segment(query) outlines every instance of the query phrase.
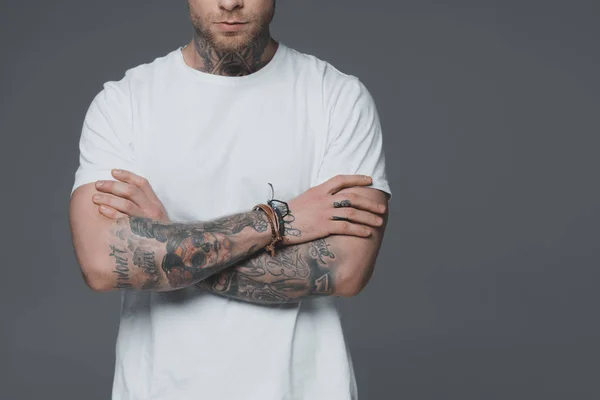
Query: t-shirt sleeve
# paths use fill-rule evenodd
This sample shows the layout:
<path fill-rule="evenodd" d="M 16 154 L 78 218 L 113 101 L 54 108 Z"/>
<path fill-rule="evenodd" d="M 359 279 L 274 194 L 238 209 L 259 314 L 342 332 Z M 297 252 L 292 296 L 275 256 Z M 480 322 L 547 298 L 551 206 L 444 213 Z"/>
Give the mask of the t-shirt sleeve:
<path fill-rule="evenodd" d="M 391 191 L 386 172 L 381 125 L 375 103 L 369 92 L 362 82 L 355 77 L 347 76 L 343 85 L 331 90 L 330 98 L 326 103 L 326 111 L 328 118 L 328 141 L 326 150 L 318 173 L 317 184 L 322 183 L 338 174 L 362 174 L 371 176 L 373 180 L 371 187 L 388 193 L 391 200 Z"/>
<path fill-rule="evenodd" d="M 75 178 L 71 193 L 81 185 L 99 180 L 114 180 L 111 173 L 112 169 L 117 168 L 129 170 L 135 172 L 134 146 L 131 111 L 131 104 L 127 81 L 124 77 L 120 82 L 110 81 L 105 83 L 102 90 L 93 99 L 86 113 L 79 142 L 79 166 L 75 173 Z"/>

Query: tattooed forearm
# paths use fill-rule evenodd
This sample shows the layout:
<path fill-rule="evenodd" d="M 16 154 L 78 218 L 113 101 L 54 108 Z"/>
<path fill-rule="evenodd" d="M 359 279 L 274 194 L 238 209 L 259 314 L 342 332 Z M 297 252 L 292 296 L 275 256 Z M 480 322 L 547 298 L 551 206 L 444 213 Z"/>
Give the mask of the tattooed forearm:
<path fill-rule="evenodd" d="M 317 241 L 311 242 L 311 246 L 309 247 L 310 255 L 311 257 L 319 260 L 321 264 L 326 264 L 327 262 L 323 257 L 334 259 L 335 257 L 334 253 L 330 251 L 328 244 L 325 240 L 319 240 Z"/>
<path fill-rule="evenodd" d="M 193 224 L 166 224 L 146 218 L 138 217 L 129 217 L 118 220 L 111 233 L 109 247 L 116 266 L 113 271 L 116 277 L 114 287 L 120 289 L 167 290 L 192 285 L 225 268 L 241 261 L 268 244 L 271 235 L 266 215 L 261 211 L 253 211 L 221 218 L 208 222 Z"/>
<path fill-rule="evenodd" d="M 289 246 L 282 249 L 273 257 L 263 252 L 249 260 L 234 266 L 199 283 L 198 286 L 204 289 L 224 296 L 261 304 L 274 304 L 296 302 L 307 298 L 324 295 L 332 295 L 334 291 L 335 273 L 337 266 L 336 256 L 330 249 L 325 239 L 321 239 L 299 245 Z"/>
<path fill-rule="evenodd" d="M 160 276 L 157 269 L 155 257 L 155 252 L 139 247 L 134 250 L 133 257 L 133 264 L 138 267 L 142 269 L 146 276 L 146 280 L 142 285 L 142 290 L 152 290 L 158 288 L 159 284 Z"/>
<path fill-rule="evenodd" d="M 236 234 L 246 227 L 250 227 L 259 232 L 265 232 L 269 228 L 269 224 L 261 212 L 260 214 L 255 213 L 234 215 L 227 218 L 218 220 L 213 222 L 207 222 L 203 224 L 203 230 L 213 232 L 225 232 L 229 234 Z"/>
<path fill-rule="evenodd" d="M 130 288 L 133 286 L 130 282 L 130 272 L 128 264 L 128 260 L 126 256 L 127 252 L 126 250 L 117 248 L 115 245 L 109 245 L 111 251 L 109 255 L 110 257 L 114 257 L 115 261 L 115 267 L 113 272 L 116 274 L 116 283 L 115 288 L 124 289 Z"/>

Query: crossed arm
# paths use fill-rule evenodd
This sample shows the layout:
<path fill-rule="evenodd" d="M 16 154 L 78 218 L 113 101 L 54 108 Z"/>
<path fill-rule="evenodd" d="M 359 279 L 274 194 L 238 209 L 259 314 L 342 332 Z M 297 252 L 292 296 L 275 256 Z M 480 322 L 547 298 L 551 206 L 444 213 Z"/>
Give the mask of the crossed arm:
<path fill-rule="evenodd" d="M 312 297 L 333 295 L 354 296 L 364 288 L 372 275 L 385 228 L 385 222 L 382 227 L 375 229 L 369 238 L 335 235 L 298 245 L 288 246 L 279 250 L 273 258 L 263 251 L 198 283 L 198 286 L 213 293 L 236 299 L 260 304 L 291 303 Z M 366 188 L 355 188 L 346 190 L 383 202 L 387 201 L 386 194 L 376 189 Z M 387 222 L 387 211 L 383 219 Z"/>
<path fill-rule="evenodd" d="M 196 284 L 215 293 L 252 302 L 266 304 L 298 301 L 312 296 L 331 295 L 350 296 L 360 292 L 370 277 L 383 232 L 383 226 L 374 230 L 370 237 L 343 236 L 337 235 L 281 248 L 274 257 L 260 250 L 270 242 L 268 223 L 261 211 L 238 214 L 203 223 L 183 224 L 162 223 L 145 217 L 128 217 L 112 220 L 98 213 L 90 199 L 95 190 L 89 183 L 73 193 L 70 210 L 70 218 L 75 250 L 85 280 L 92 289 L 102 291 L 116 289 L 171 290 Z M 381 199 L 384 193 L 374 189 L 352 188 L 352 190 L 363 190 L 361 194 Z"/>
<path fill-rule="evenodd" d="M 268 244 L 271 236 L 266 217 L 260 210 L 228 216 L 207 222 L 182 224 L 178 223 L 163 223 L 150 218 L 129 216 L 113 220 L 107 218 L 98 213 L 95 206 L 91 201 L 93 186 L 88 184 L 74 191 L 70 205 L 70 221 L 75 252 L 85 281 L 94 291 L 107 291 L 117 289 L 155 290 L 160 291 L 173 290 L 194 284 L 246 258 Z"/>

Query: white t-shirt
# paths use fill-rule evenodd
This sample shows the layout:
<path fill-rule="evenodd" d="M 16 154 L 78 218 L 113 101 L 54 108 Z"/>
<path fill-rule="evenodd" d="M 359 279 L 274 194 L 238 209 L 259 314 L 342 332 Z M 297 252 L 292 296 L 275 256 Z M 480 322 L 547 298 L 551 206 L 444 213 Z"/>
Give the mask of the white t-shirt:
<path fill-rule="evenodd" d="M 110 169 L 122 168 L 147 177 L 173 222 L 201 221 L 248 210 L 271 197 L 269 182 L 273 184 L 276 199 L 288 200 L 338 174 L 371 174 L 374 187 L 391 194 L 385 171 L 380 123 L 372 97 L 358 78 L 341 73 L 330 64 L 281 44 L 272 60 L 259 71 L 243 77 L 224 77 L 196 71 L 185 63 L 180 47 L 150 62 L 128 70 L 120 81 L 109 81 L 90 104 L 80 138 L 80 161 L 73 188 L 101 179 L 112 179 Z M 356 399 L 356 383 L 334 298 L 325 297 L 285 306 L 264 306 L 232 300 L 191 287 L 170 292 L 122 291 L 121 319 L 117 340 L 113 400 L 279 399 L 342 400 Z"/>

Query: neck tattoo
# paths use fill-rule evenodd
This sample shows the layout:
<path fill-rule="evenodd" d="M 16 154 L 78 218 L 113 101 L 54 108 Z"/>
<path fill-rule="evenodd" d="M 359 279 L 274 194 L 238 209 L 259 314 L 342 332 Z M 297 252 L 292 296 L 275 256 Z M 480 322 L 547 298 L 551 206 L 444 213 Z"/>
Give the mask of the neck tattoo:
<path fill-rule="evenodd" d="M 270 60 L 264 58 L 265 51 L 270 41 L 270 35 L 267 30 L 247 47 L 239 51 L 231 52 L 219 51 L 209 44 L 207 40 L 196 35 L 194 37 L 194 47 L 199 60 L 194 67 L 199 70 L 213 74 L 228 76 L 242 76 L 250 74 L 257 71 L 266 65 Z"/>

